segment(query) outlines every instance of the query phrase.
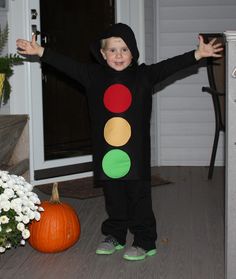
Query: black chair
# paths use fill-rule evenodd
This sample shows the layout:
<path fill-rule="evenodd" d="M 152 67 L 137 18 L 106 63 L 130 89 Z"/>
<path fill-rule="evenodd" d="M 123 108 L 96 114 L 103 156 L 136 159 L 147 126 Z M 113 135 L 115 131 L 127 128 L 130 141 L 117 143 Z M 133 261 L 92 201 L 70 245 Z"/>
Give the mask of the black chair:
<path fill-rule="evenodd" d="M 220 132 L 225 132 L 225 57 L 224 52 L 221 58 L 207 58 L 207 71 L 209 83 L 209 87 L 202 87 L 202 91 L 210 94 L 212 98 L 215 116 L 215 132 L 212 150 L 209 169 L 208 174 L 208 179 L 212 179 L 214 167 Z M 217 42 L 221 42 L 225 46 L 224 37 L 222 33 L 214 33 L 210 34 L 201 34 L 203 37 L 206 44 L 213 38 L 217 38 Z"/>

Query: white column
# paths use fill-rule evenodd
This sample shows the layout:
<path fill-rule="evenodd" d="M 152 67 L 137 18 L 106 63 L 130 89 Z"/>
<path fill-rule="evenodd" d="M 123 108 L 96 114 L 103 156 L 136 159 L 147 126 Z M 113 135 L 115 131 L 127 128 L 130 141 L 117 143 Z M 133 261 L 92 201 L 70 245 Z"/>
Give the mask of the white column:
<path fill-rule="evenodd" d="M 28 22 L 28 17 L 27 15 L 29 11 L 28 6 L 28 0 L 23 0 L 19 1 L 9 0 L 8 25 L 9 23 L 9 36 L 8 45 L 9 53 L 17 53 L 16 44 L 16 39 L 21 38 L 25 38 L 29 39 L 29 35 L 28 33 L 29 29 Z M 21 65 L 14 66 L 14 73 L 10 79 L 10 82 L 12 87 L 12 91 L 9 102 L 10 106 L 10 114 L 29 114 L 29 102 L 28 98 L 29 94 L 28 64 L 29 63 L 25 63 Z"/>
<path fill-rule="evenodd" d="M 235 279 L 236 273 L 236 204 L 236 31 L 225 31 L 226 41 L 226 178 L 225 211 L 225 246 L 226 264 L 225 268 L 226 274 L 226 279 Z"/>
<path fill-rule="evenodd" d="M 145 61 L 145 36 L 144 30 L 145 32 L 144 25 L 145 27 L 144 14 L 144 0 L 116 0 L 116 22 L 120 22 L 125 23 L 131 27 L 135 34 L 140 54 L 139 63 L 141 63 Z"/>

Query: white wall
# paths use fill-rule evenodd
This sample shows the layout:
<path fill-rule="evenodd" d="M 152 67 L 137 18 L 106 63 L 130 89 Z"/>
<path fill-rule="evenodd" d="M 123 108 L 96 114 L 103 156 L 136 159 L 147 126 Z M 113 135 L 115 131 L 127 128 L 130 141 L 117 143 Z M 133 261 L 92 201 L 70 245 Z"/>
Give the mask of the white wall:
<path fill-rule="evenodd" d="M 205 67 L 199 69 L 197 73 L 186 78 L 177 81 L 158 93 L 159 108 L 156 121 L 159 135 L 158 139 L 159 149 L 159 154 L 158 159 L 159 165 L 209 165 L 214 133 L 214 116 L 213 107 L 210 95 L 201 92 L 201 87 L 208 85 L 207 73 Z M 206 33 L 223 32 L 226 30 L 234 29 L 236 25 L 236 0 L 231 0 L 156 0 L 157 10 L 156 16 L 158 61 L 184 52 L 196 48 L 198 41 L 197 39 L 198 33 Z M 224 148 L 223 139 L 224 135 L 222 135 L 219 142 L 216 160 L 216 165 L 220 165 L 224 164 Z"/>
<path fill-rule="evenodd" d="M 1 30 L 3 30 L 7 22 L 7 18 L 8 12 L 7 10 L 3 10 L 5 11 L 0 11 L 0 22 Z M 0 115 L 2 114 L 6 114 L 9 113 L 10 107 L 9 108 L 9 103 L 5 104 L 7 105 L 1 105 L 0 110 Z M 7 44 L 0 55 L 3 56 L 6 54 L 7 54 L 8 50 L 8 44 Z"/>
<path fill-rule="evenodd" d="M 28 5 L 28 0 L 23 0 L 19 1 L 9 0 L 8 3 L 9 8 L 8 12 L 0 13 L 0 24 L 4 23 L 8 21 L 9 28 L 8 49 L 8 53 L 16 53 L 16 38 L 28 38 L 29 30 L 27 17 L 24 15 L 29 12 Z M 28 107 L 29 109 L 28 100 L 28 82 L 27 78 L 28 74 L 28 67 L 26 62 L 24 65 L 18 65 L 13 67 L 14 74 L 9 80 L 11 84 L 12 88 L 12 92 L 8 103 L 0 108 L 0 114 L 24 114 L 28 113 Z"/>
<path fill-rule="evenodd" d="M 14 75 L 12 76 L 10 81 L 12 85 L 12 92 L 10 100 L 10 114 L 29 114 L 29 98 L 30 94 L 29 83 L 29 62 L 22 65 L 18 65 L 14 67 Z M 24 38 L 28 39 L 31 32 L 30 30 L 28 16 L 29 13 L 28 0 L 23 0 L 19 1 L 9 0 L 9 9 L 8 20 L 10 28 L 9 41 L 9 51 L 12 53 L 16 53 L 16 39 L 20 38 Z"/>

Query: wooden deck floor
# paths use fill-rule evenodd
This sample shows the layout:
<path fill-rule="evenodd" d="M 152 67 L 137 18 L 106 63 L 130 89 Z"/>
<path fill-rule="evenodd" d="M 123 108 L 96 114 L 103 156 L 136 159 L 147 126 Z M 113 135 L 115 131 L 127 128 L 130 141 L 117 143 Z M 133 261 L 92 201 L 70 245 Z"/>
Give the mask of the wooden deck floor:
<path fill-rule="evenodd" d="M 159 173 L 165 178 L 169 178 L 173 183 L 168 185 L 152 188 L 153 194 L 153 206 L 157 219 L 159 237 L 157 242 L 158 254 L 141 262 L 128 262 L 122 259 L 122 251 L 110 256 L 99 256 L 95 254 L 96 246 L 102 238 L 100 231 L 100 225 L 106 216 L 104 209 L 104 202 L 102 197 L 85 200 L 63 199 L 73 205 L 79 214 L 82 230 L 79 242 L 66 251 L 56 254 L 42 254 L 31 248 L 28 244 L 24 247 L 9 250 L 4 254 L 0 255 L 0 279 L 45 279 L 119 279 L 201 279 L 224 279 L 224 168 L 216 167 L 212 181 L 207 181 L 207 168 L 201 167 L 164 167 L 159 169 Z M 49 198 L 45 195 L 40 194 L 40 199 Z M 128 234 L 128 245 L 132 239 Z"/>

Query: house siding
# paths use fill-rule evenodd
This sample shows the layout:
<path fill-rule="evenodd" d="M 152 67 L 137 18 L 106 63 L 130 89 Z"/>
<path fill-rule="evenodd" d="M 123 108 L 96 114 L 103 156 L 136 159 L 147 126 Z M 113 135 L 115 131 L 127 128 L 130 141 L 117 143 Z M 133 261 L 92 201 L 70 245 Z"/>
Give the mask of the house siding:
<path fill-rule="evenodd" d="M 201 92 L 202 86 L 208 86 L 207 72 L 205 67 L 200 67 L 194 74 L 176 80 L 171 84 L 158 92 L 158 108 L 156 114 L 155 124 L 158 131 L 158 159 L 155 159 L 159 165 L 209 165 L 214 135 L 215 122 L 213 106 L 211 98 L 208 94 Z M 159 10 L 159 14 L 156 19 L 157 33 L 158 60 L 165 59 L 196 48 L 198 41 L 198 33 L 220 33 L 226 30 L 233 30 L 236 26 L 236 2 L 229 0 L 224 1 L 214 0 L 160 0 L 155 2 Z M 221 134 L 216 157 L 216 165 L 224 165 L 224 134 Z M 186 75 L 191 72 L 188 68 Z"/>
<path fill-rule="evenodd" d="M 144 5 L 145 28 L 145 63 L 150 64 L 151 64 L 156 61 L 155 56 L 156 58 L 156 42 L 155 9 L 155 2 L 152 0 L 145 0 Z M 157 146 L 156 142 L 157 138 L 157 134 L 156 117 L 157 110 L 154 108 L 153 109 L 151 121 L 151 165 L 157 165 L 157 161 L 156 160 L 158 156 L 157 151 Z M 154 97 L 153 107 L 156 107 L 155 106 L 156 97 Z"/>

